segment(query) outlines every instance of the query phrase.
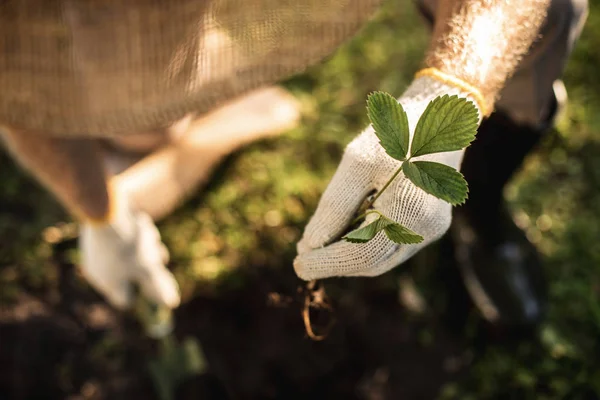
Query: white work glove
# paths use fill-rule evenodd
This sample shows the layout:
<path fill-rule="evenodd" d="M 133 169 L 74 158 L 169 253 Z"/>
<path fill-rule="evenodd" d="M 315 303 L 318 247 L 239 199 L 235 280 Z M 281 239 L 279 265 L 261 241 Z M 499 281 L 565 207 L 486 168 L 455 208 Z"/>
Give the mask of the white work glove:
<path fill-rule="evenodd" d="M 298 276 L 305 280 L 319 279 L 336 276 L 376 276 L 388 271 L 408 259 L 421 249 L 442 236 L 451 225 L 451 205 L 419 189 L 401 173 L 376 201 L 373 208 L 424 237 L 420 244 L 402 245 L 391 242 L 383 232 L 379 232 L 370 242 L 357 244 L 339 240 L 355 217 L 357 211 L 367 196 L 374 190 L 379 191 L 399 167 L 401 163 L 388 155 L 379 143 L 371 126 L 348 144 L 339 167 L 322 197 L 315 213 L 307 225 L 303 237 L 297 246 L 299 254 L 293 264 Z M 466 92 L 432 78 L 426 76 L 415 79 L 399 100 L 407 114 L 410 130 L 411 141 L 418 120 L 430 101 L 440 95 L 449 94 L 467 98 L 477 106 L 477 102 Z M 461 163 L 464 150 L 419 156 L 413 160 L 435 161 L 458 169 Z"/>
<path fill-rule="evenodd" d="M 120 197 L 111 220 L 107 224 L 83 223 L 80 230 L 80 247 L 82 255 L 82 273 L 92 286 L 105 296 L 116 307 L 122 309 L 131 307 L 133 299 L 132 283 L 139 284 L 142 295 L 159 305 L 173 308 L 179 306 L 180 298 L 177 282 L 165 266 L 168 261 L 168 251 L 161 241 L 159 232 L 148 214 L 131 209 L 124 198 Z"/>

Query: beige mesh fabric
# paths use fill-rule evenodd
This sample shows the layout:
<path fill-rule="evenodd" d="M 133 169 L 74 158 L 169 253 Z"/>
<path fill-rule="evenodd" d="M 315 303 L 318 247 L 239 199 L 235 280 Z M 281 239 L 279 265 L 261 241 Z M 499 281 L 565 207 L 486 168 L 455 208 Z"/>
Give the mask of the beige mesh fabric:
<path fill-rule="evenodd" d="M 381 0 L 137 0 L 117 1 L 95 0 L 1 0 L 0 5 L 0 122 L 20 128 L 66 136 L 103 136 L 138 132 L 167 125 L 190 112 L 203 113 L 221 102 L 251 89 L 289 76 L 322 59 L 358 30 L 373 14 Z"/>

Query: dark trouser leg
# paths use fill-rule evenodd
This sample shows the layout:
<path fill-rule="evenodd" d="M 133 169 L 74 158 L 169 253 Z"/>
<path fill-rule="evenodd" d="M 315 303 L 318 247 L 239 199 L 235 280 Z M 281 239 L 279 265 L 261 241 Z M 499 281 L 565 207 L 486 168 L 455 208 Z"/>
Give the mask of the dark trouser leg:
<path fill-rule="evenodd" d="M 502 188 L 520 166 L 524 158 L 539 141 L 543 134 L 552 125 L 557 103 L 553 88 L 554 83 L 562 74 L 566 61 L 581 30 L 587 14 L 587 0 L 553 0 L 539 40 L 520 64 L 519 70 L 507 84 L 496 106 L 496 112 L 481 125 L 476 141 L 466 152 L 462 171 L 470 185 L 470 196 L 466 204 L 456 210 L 451 230 L 460 269 L 467 287 L 473 299 L 488 320 L 511 325 L 528 325 L 537 323 L 542 317 L 545 309 L 545 287 L 541 267 L 534 248 L 510 219 L 503 206 Z M 421 0 L 418 4 L 424 16 L 430 21 L 434 19 L 437 0 Z"/>
<path fill-rule="evenodd" d="M 538 323 L 544 315 L 546 300 L 546 286 L 541 265 L 536 250 L 520 229 L 516 227 L 505 208 L 502 195 L 504 185 L 521 164 L 523 159 L 536 145 L 542 136 L 542 132 L 515 124 L 507 115 L 497 111 L 481 125 L 477 139 L 467 151 L 463 162 L 462 171 L 469 184 L 469 199 L 465 205 L 455 209 L 452 226 L 450 230 L 455 249 L 455 255 L 466 286 L 473 300 L 487 320 L 508 325 L 529 325 Z"/>

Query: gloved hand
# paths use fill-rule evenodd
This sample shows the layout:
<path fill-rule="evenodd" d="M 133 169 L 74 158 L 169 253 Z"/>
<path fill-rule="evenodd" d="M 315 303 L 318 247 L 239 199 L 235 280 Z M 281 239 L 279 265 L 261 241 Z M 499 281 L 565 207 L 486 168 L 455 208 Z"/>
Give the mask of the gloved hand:
<path fill-rule="evenodd" d="M 160 305 L 172 308 L 177 307 L 180 301 L 178 286 L 172 274 L 164 267 L 168 260 L 168 251 L 161 241 L 159 233 L 150 216 L 142 212 L 132 210 L 124 197 L 120 197 L 116 203 L 114 213 L 109 222 L 104 224 L 94 223 L 82 223 L 80 234 L 80 247 L 82 254 L 82 273 L 92 286 L 104 295 L 115 306 L 122 309 L 132 305 L 133 298 L 132 283 L 138 283 L 144 296 Z"/>
<path fill-rule="evenodd" d="M 373 208 L 424 237 L 423 243 L 408 245 L 399 245 L 388 239 L 383 232 L 378 233 L 370 242 L 357 244 L 340 240 L 332 243 L 345 233 L 365 198 L 374 191 L 379 191 L 402 163 L 388 156 L 370 126 L 347 146 L 339 167 L 322 197 L 315 213 L 307 225 L 303 237 L 297 246 L 299 255 L 294 262 L 295 271 L 300 278 L 310 280 L 338 276 L 375 276 L 384 273 L 408 259 L 421 249 L 442 236 L 451 224 L 451 205 L 419 189 L 401 173 L 374 204 Z M 431 100 L 443 94 L 457 95 L 468 98 L 478 107 L 481 122 L 481 111 L 475 96 L 464 90 L 428 76 L 423 76 L 415 79 L 399 100 L 407 114 L 412 137 L 419 118 Z M 462 160 L 464 150 L 422 156 L 414 159 L 439 162 L 458 169 Z"/>

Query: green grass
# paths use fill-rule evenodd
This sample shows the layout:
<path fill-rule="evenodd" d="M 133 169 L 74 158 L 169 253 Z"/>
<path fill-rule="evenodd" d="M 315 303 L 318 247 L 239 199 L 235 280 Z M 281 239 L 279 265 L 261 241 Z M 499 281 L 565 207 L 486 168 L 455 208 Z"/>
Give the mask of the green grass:
<path fill-rule="evenodd" d="M 162 223 L 160 228 L 172 256 L 172 262 L 186 300 L 198 291 L 214 290 L 216 281 L 231 285 L 244 284 L 236 271 L 250 265 L 264 265 L 268 268 L 291 268 L 296 243 L 339 161 L 344 147 L 366 124 L 365 100 L 369 91 L 382 90 L 400 96 L 418 67 L 429 35 L 413 9 L 389 0 L 383 13 L 355 39 L 322 65 L 288 81 L 286 85 L 301 100 L 305 117 L 300 127 L 277 139 L 256 144 L 233 156 L 218 170 L 209 187 Z M 516 219 L 541 252 L 550 283 L 551 304 L 547 321 L 537 339 L 510 346 L 500 344 L 477 346 L 478 328 L 470 325 L 463 333 L 465 342 L 472 348 L 473 362 L 464 378 L 445 387 L 439 397 L 472 399 L 509 397 L 523 399 L 600 398 L 600 240 L 600 76 L 597 69 L 600 64 L 600 11 L 592 4 L 590 16 L 582 37 L 568 65 L 565 80 L 570 96 L 570 105 L 558 128 L 527 161 L 523 169 L 507 189 L 506 195 Z M 15 167 L 5 154 L 0 154 L 2 177 L 0 225 L 0 301 L 10 304 L 22 290 L 54 290 L 57 286 L 50 260 L 51 247 L 40 234 L 42 230 L 68 218 L 55 201 Z"/>

